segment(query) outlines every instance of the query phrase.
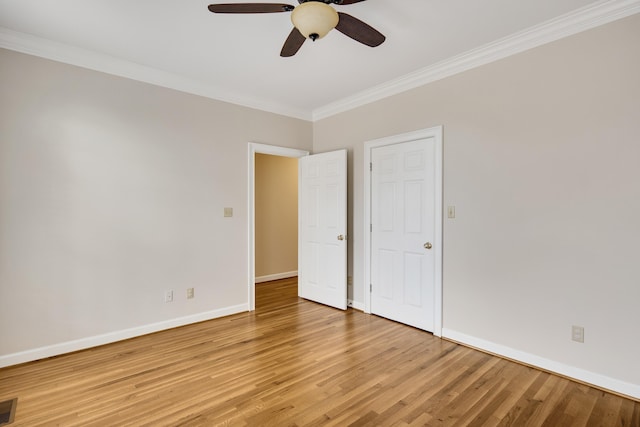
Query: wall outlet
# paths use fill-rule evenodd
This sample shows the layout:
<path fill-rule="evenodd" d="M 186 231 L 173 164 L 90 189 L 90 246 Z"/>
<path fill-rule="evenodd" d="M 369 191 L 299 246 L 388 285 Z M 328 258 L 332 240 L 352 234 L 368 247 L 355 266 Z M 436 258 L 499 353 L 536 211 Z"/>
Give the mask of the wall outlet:
<path fill-rule="evenodd" d="M 192 286 L 191 288 L 187 288 L 187 299 L 193 299 L 195 295 L 194 294 L 194 289 Z"/>
<path fill-rule="evenodd" d="M 572 328 L 572 340 L 576 342 L 583 343 L 584 343 L 584 327 L 573 325 Z"/>
<path fill-rule="evenodd" d="M 167 290 L 164 295 L 164 299 L 165 303 L 173 302 L 173 290 Z"/>
<path fill-rule="evenodd" d="M 231 207 L 225 207 L 224 210 L 224 217 L 233 217 L 233 208 Z"/>

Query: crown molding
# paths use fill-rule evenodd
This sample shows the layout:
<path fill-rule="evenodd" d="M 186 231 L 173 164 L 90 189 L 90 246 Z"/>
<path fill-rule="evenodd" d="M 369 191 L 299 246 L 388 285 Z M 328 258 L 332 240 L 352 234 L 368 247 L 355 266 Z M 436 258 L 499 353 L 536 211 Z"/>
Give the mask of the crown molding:
<path fill-rule="evenodd" d="M 309 111 L 297 109 L 259 99 L 239 96 L 222 88 L 209 85 L 182 76 L 96 52 L 53 41 L 28 34 L 0 27 L 0 47 L 11 50 L 84 68 L 180 91 L 217 100 L 307 121 L 311 120 L 311 115 Z"/>
<path fill-rule="evenodd" d="M 536 47 L 640 12 L 640 0 L 602 0 L 588 6 L 432 65 L 313 110 L 309 111 L 250 97 L 244 97 L 220 87 L 216 87 L 175 74 L 103 54 L 0 27 L 0 47 L 19 52 L 81 67 L 217 100 L 307 121 L 316 121 L 425 85 Z"/>
<path fill-rule="evenodd" d="M 504 58 L 578 33 L 596 27 L 627 17 L 640 12 L 640 0 L 603 0 L 506 37 L 395 79 L 316 109 L 312 113 L 312 120 L 317 121 L 427 84 Z"/>

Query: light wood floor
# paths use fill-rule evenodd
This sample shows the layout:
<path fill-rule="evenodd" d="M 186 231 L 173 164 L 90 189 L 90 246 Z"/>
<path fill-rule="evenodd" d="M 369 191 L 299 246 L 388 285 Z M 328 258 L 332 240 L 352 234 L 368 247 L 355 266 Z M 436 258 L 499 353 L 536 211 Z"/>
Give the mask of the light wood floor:
<path fill-rule="evenodd" d="M 0 369 L 0 400 L 19 397 L 14 426 L 62 425 L 67 426 L 363 426 L 447 425 L 480 426 L 640 426 L 640 404 L 552 375 L 433 337 L 425 332 L 353 310 L 343 312 L 296 298 L 296 280 L 290 279 L 257 285 L 258 310 L 170 330 L 63 356 L 7 368 Z"/>

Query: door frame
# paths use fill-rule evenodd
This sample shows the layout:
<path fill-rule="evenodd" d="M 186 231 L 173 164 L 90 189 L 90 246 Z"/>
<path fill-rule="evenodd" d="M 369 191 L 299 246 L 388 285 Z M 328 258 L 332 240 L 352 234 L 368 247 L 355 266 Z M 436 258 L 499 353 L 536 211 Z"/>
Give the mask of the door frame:
<path fill-rule="evenodd" d="M 379 147 L 403 143 L 426 138 L 435 138 L 435 189 L 434 193 L 435 203 L 435 233 L 434 237 L 435 263 L 435 271 L 434 320 L 434 336 L 442 337 L 442 274 L 443 266 L 442 262 L 443 220 L 443 126 L 434 127 L 364 142 L 364 284 L 364 300 L 366 313 L 371 313 L 371 292 L 366 288 L 370 289 L 371 279 L 371 211 L 372 188 L 371 184 L 372 174 L 370 167 L 372 154 L 372 150 Z"/>
<path fill-rule="evenodd" d="M 283 147 L 250 142 L 248 145 L 248 240 L 247 244 L 248 248 L 248 303 L 249 311 L 255 311 L 255 153 L 294 158 L 299 158 L 310 155 L 310 151 Z"/>

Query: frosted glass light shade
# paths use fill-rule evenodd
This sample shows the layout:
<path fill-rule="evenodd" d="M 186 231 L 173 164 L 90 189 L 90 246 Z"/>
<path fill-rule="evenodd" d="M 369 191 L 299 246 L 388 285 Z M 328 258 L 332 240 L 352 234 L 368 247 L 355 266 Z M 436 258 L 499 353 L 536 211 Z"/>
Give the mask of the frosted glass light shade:
<path fill-rule="evenodd" d="M 291 20 L 293 24 L 305 38 L 311 37 L 313 39 L 322 38 L 338 24 L 339 17 L 335 9 L 327 4 L 316 1 L 308 1 L 297 6 L 291 13 Z"/>

